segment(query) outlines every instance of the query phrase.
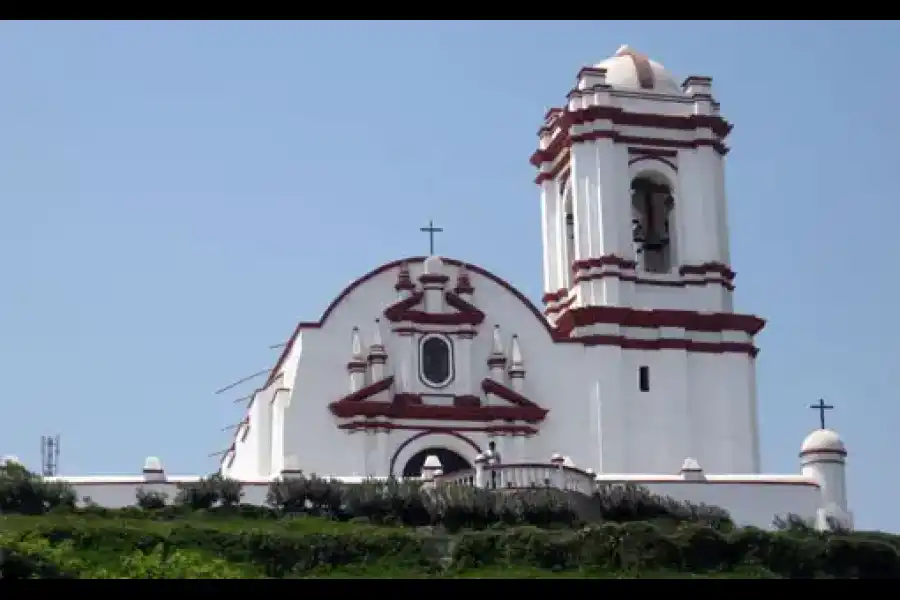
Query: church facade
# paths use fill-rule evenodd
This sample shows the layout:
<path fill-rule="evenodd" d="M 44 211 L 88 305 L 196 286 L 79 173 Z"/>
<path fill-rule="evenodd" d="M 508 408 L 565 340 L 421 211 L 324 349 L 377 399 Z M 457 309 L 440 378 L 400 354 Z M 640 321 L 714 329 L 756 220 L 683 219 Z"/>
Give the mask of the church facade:
<path fill-rule="evenodd" d="M 759 473 L 754 337 L 765 323 L 763 319 L 733 312 L 734 273 L 730 265 L 724 174 L 725 140 L 732 127 L 720 114 L 708 77 L 689 77 L 680 86 L 662 66 L 624 47 L 608 61 L 582 69 L 564 107 L 547 111 L 532 160 L 540 193 L 543 240 L 543 306 L 537 307 L 504 279 L 473 264 L 434 256 L 405 259 L 378 267 L 343 290 L 317 321 L 299 324 L 264 386 L 257 392 L 223 462 L 223 471 L 238 477 L 275 475 L 287 466 L 310 472 L 340 475 L 400 476 L 414 472 L 429 448 L 461 468 L 493 440 L 504 461 L 529 462 L 563 451 L 575 464 L 617 474 L 676 472 L 686 457 L 693 457 L 710 473 Z"/>
<path fill-rule="evenodd" d="M 713 95 L 711 78 L 691 75 L 680 84 L 659 64 L 623 46 L 612 58 L 580 70 L 563 106 L 546 112 L 532 159 L 541 207 L 544 294 L 539 307 L 500 276 L 471 263 L 439 256 L 405 258 L 378 267 L 346 286 L 316 321 L 299 323 L 263 384 L 252 394 L 246 414 L 222 457 L 221 474 L 244 482 L 246 501 L 263 503 L 269 481 L 301 472 L 356 482 L 368 477 L 418 477 L 439 464 L 438 480 L 461 485 L 483 480 L 485 467 L 512 487 L 554 482 L 587 493 L 600 483 L 637 483 L 674 498 L 723 506 L 741 523 L 768 526 L 774 516 L 795 513 L 824 525 L 829 518 L 851 526 L 845 483 L 846 448 L 837 433 L 822 426 L 803 441 L 795 474 L 761 474 L 757 409 L 755 337 L 765 325 L 761 318 L 733 311 L 734 273 L 730 262 L 725 184 L 726 139 L 731 129 Z M 76 487 L 82 500 L 113 506 L 133 505 L 135 489 L 156 489 L 173 497 L 179 485 L 199 478 L 167 475 L 158 459 L 150 457 L 140 476 L 59 477 Z"/>

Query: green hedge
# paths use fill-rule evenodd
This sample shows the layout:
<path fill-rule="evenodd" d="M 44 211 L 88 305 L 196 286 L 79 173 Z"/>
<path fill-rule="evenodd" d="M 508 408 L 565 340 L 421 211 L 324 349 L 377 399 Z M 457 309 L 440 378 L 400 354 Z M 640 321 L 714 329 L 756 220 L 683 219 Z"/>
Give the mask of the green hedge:
<path fill-rule="evenodd" d="M 182 488 L 170 506 L 161 497 L 139 492 L 134 507 L 114 510 L 93 506 L 76 510 L 74 494 L 68 486 L 48 483 L 20 468 L 0 470 L 0 513 L 25 515 L 0 518 L 0 578 L 122 577 L 137 578 L 169 577 L 294 577 L 342 569 L 376 569 L 435 574 L 483 568 L 494 569 L 536 568 L 559 572 L 749 572 L 778 577 L 900 577 L 899 538 L 879 533 L 817 532 L 796 518 L 779 521 L 780 532 L 735 527 L 727 513 L 719 508 L 674 501 L 634 486 L 605 486 L 586 502 L 597 524 L 584 525 L 564 493 L 549 489 L 491 492 L 464 487 L 444 487 L 428 491 L 416 483 L 393 481 L 344 485 L 312 477 L 271 484 L 268 507 L 239 505 L 240 485 L 214 476 Z"/>
<path fill-rule="evenodd" d="M 268 523 L 238 519 L 218 521 L 187 518 L 162 522 L 149 519 L 104 518 L 81 515 L 31 517 L 32 526 L 19 534 L 0 536 L 0 546 L 19 555 L 0 564 L 0 575 L 8 577 L 31 570 L 38 577 L 59 577 L 84 574 L 78 570 L 67 572 L 65 564 L 43 551 L 27 555 L 28 545 L 37 539 L 89 555 L 109 573 L 124 571 L 120 558 L 150 556 L 154 570 L 173 578 L 167 558 L 178 552 L 211 557 L 195 564 L 212 569 L 214 556 L 233 573 L 255 571 L 259 577 L 294 577 L 344 568 L 388 568 L 437 574 L 486 567 L 513 569 L 530 567 L 551 571 L 640 572 L 671 571 L 697 573 L 751 570 L 777 577 L 820 577 L 885 578 L 900 577 L 900 558 L 892 544 L 848 534 L 825 534 L 809 531 L 768 532 L 752 528 L 739 528 L 726 533 L 701 524 L 682 524 L 672 529 L 646 522 L 609 523 L 572 530 L 552 530 L 530 527 L 469 531 L 447 537 L 426 529 L 346 525 L 331 531 L 316 531 L 303 523 L 329 521 L 318 518 L 287 519 Z M 62 564 L 56 573 L 47 563 Z"/>

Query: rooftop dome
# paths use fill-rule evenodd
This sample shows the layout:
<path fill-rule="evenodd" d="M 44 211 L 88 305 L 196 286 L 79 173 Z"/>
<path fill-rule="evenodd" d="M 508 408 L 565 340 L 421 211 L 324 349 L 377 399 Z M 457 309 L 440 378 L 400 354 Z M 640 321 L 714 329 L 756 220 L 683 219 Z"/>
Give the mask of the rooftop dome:
<path fill-rule="evenodd" d="M 820 452 L 832 452 L 846 454 L 846 448 L 838 433 L 830 429 L 819 429 L 810 433 L 803 442 L 801 448 L 801 454 Z"/>
<path fill-rule="evenodd" d="M 681 88 L 669 72 L 660 64 L 633 50 L 628 45 L 623 45 L 613 56 L 593 66 L 606 69 L 606 83 L 616 88 L 636 91 L 661 93 L 666 94 L 682 94 Z"/>

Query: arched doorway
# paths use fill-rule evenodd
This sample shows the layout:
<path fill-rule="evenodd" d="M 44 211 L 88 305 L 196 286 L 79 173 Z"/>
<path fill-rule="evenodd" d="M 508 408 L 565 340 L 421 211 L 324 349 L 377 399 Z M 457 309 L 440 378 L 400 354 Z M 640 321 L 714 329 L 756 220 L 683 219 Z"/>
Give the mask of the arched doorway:
<path fill-rule="evenodd" d="M 413 455 L 407 462 L 403 469 L 402 476 L 405 478 L 415 478 L 420 477 L 423 465 L 426 458 L 430 455 L 435 455 L 441 462 L 443 474 L 448 474 L 472 468 L 471 464 L 459 454 L 449 449 L 438 447 L 430 447 L 422 450 Z"/>

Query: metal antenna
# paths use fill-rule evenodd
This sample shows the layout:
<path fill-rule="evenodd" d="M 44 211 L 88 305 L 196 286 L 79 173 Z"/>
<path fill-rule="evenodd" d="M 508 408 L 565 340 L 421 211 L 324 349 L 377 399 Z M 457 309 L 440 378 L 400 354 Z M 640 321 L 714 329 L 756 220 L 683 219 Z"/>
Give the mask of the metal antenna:
<path fill-rule="evenodd" d="M 58 469 L 60 449 L 60 435 L 54 436 L 41 436 L 41 465 L 42 475 L 46 477 L 52 477 L 56 475 Z"/>
<path fill-rule="evenodd" d="M 241 384 L 256 378 L 262 375 L 269 373 L 270 369 L 264 369 L 253 374 L 238 380 L 214 392 L 217 395 L 234 388 Z"/>

